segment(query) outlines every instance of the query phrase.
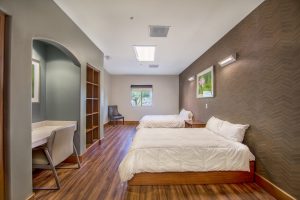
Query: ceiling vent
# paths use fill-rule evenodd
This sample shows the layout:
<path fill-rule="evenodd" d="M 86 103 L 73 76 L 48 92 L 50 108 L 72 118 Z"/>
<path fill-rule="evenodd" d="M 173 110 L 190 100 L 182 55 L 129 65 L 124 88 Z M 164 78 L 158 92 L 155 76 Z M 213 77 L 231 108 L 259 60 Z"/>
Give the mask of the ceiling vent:
<path fill-rule="evenodd" d="M 157 64 L 151 64 L 150 63 L 149 68 L 158 68 L 160 66 Z"/>
<path fill-rule="evenodd" d="M 155 25 L 151 25 L 149 26 L 150 32 L 150 37 L 167 37 L 169 29 L 170 26 L 163 26 Z"/>

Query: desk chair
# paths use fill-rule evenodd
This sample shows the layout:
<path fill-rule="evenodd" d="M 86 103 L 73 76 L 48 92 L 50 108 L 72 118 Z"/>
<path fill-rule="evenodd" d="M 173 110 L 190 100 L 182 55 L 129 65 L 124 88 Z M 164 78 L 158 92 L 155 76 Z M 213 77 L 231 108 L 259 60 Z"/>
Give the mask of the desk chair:
<path fill-rule="evenodd" d="M 60 189 L 60 184 L 57 173 L 55 167 L 66 159 L 74 153 L 75 153 L 77 160 L 78 168 L 81 167 L 77 152 L 74 143 L 73 144 L 74 128 L 72 127 L 65 127 L 60 129 L 54 130 L 51 134 L 46 145 L 33 149 L 32 158 L 32 163 L 33 169 L 51 169 L 55 178 L 56 186 L 55 188 L 33 188 L 39 190 L 56 190 Z"/>

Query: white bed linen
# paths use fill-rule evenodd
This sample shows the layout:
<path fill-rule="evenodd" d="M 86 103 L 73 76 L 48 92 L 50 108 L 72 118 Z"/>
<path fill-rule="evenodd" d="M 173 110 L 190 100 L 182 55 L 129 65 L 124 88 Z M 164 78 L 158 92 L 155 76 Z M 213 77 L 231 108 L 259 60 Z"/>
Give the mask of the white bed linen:
<path fill-rule="evenodd" d="M 185 126 L 185 122 L 183 118 L 182 118 L 178 115 L 147 115 L 143 117 L 142 118 L 139 122 L 137 129 L 144 128 L 182 128 Z"/>
<path fill-rule="evenodd" d="M 177 129 L 161 128 L 156 128 L 152 129 L 142 129 L 138 130 L 129 151 L 119 166 L 119 173 L 122 181 L 127 181 L 131 179 L 135 173 L 146 172 L 184 172 L 189 171 L 193 172 L 210 171 L 250 171 L 249 165 L 249 161 L 254 160 L 255 158 L 246 145 L 236 142 L 231 141 L 212 132 L 205 128 L 181 128 Z"/>

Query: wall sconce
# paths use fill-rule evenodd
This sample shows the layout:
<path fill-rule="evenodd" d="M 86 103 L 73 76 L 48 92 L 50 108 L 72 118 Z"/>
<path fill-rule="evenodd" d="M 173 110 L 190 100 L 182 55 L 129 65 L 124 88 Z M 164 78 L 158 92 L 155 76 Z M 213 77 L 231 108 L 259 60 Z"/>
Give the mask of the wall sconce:
<path fill-rule="evenodd" d="M 189 79 L 187 80 L 191 82 L 195 80 L 195 76 L 192 76 L 188 78 Z"/>
<path fill-rule="evenodd" d="M 231 55 L 218 62 L 218 64 L 222 67 L 224 67 L 236 61 L 236 53 L 235 53 Z"/>

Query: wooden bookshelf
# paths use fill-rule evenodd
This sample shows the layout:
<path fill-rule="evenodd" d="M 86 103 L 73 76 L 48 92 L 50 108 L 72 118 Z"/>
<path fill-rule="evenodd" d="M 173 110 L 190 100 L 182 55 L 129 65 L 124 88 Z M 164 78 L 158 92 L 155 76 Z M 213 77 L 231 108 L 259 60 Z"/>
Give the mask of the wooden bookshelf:
<path fill-rule="evenodd" d="M 88 64 L 87 67 L 86 91 L 86 147 L 87 149 L 92 146 L 94 146 L 95 143 L 99 143 L 100 137 L 99 127 L 100 101 L 99 92 L 100 94 L 100 71 Z"/>

